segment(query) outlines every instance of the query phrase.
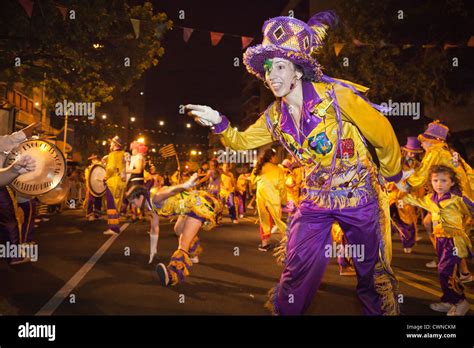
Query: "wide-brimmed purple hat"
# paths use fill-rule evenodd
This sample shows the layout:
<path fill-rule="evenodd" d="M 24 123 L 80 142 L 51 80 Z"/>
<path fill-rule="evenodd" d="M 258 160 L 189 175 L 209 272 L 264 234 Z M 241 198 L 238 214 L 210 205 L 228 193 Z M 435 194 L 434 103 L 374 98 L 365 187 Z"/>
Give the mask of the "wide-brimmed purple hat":
<path fill-rule="evenodd" d="M 446 141 L 447 136 L 449 131 L 449 129 L 446 125 L 442 124 L 439 120 L 435 120 L 435 121 L 430 123 L 424 133 L 419 135 L 418 138 L 421 142 L 424 141 L 430 141 L 434 140 L 439 141 Z"/>
<path fill-rule="evenodd" d="M 421 153 L 424 151 L 423 150 L 419 141 L 417 138 L 418 137 L 407 137 L 407 141 L 406 145 L 402 146 L 401 149 L 410 152 L 417 153 Z"/>
<path fill-rule="evenodd" d="M 303 69 L 304 77 L 311 80 L 319 80 L 322 76 L 321 65 L 315 60 L 314 56 L 322 46 L 323 41 L 329 28 L 337 23 L 338 19 L 333 11 L 326 11 L 315 15 L 306 23 L 295 18 L 282 16 L 269 19 L 264 24 L 262 28 L 263 36 L 262 44 L 254 46 L 248 48 L 244 54 L 243 61 L 248 71 L 264 81 L 265 75 L 264 66 L 265 60 L 275 58 L 281 58 L 289 60 Z"/>

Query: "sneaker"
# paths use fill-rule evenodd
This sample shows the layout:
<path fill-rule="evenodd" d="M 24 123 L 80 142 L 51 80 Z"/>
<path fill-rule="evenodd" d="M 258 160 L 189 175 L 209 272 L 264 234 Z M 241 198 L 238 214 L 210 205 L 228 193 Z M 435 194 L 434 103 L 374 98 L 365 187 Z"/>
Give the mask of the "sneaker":
<path fill-rule="evenodd" d="M 239 218 L 243 219 L 241 218 L 244 218 L 244 216 L 245 215 L 241 214 L 240 213 Z"/>
<path fill-rule="evenodd" d="M 462 283 L 467 283 L 472 281 L 473 279 L 472 274 L 470 273 L 461 273 L 459 278 Z"/>
<path fill-rule="evenodd" d="M 105 235 L 118 235 L 118 233 L 110 229 L 109 229 L 104 232 L 102 233 Z"/>
<path fill-rule="evenodd" d="M 191 260 L 193 264 L 198 264 L 199 262 L 199 256 L 193 256 L 195 257 L 190 257 L 190 261 Z"/>
<path fill-rule="evenodd" d="M 236 220 L 232 220 L 233 223 L 235 224 L 239 224 L 239 221 L 235 219 Z"/>
<path fill-rule="evenodd" d="M 273 245 L 269 244 L 265 245 L 265 246 L 261 244 L 258 246 L 258 250 L 261 251 L 265 252 L 270 251 L 273 247 Z"/>
<path fill-rule="evenodd" d="M 158 276 L 160 283 L 160 285 L 165 286 L 167 286 L 169 283 L 169 278 L 168 271 L 166 267 L 163 263 L 158 263 L 155 269 L 155 270 Z"/>
<path fill-rule="evenodd" d="M 88 221 L 94 221 L 97 219 L 93 216 L 89 216 L 88 219 Z"/>
<path fill-rule="evenodd" d="M 468 302 L 464 299 L 451 307 L 447 313 L 447 316 L 464 316 L 469 310 L 470 306 Z"/>
<path fill-rule="evenodd" d="M 355 270 L 352 266 L 349 266 L 345 267 L 341 267 L 340 270 L 340 276 L 355 276 L 356 274 Z"/>
<path fill-rule="evenodd" d="M 412 253 L 412 248 L 405 248 L 403 249 L 404 253 L 408 254 Z"/>
<path fill-rule="evenodd" d="M 436 260 L 433 260 L 427 263 L 426 264 L 425 266 L 428 268 L 437 268 L 438 264 Z"/>
<path fill-rule="evenodd" d="M 450 303 L 445 302 L 441 302 L 439 303 L 434 303 L 430 304 L 430 308 L 435 311 L 440 312 L 448 313 L 449 311 L 453 305 Z"/>

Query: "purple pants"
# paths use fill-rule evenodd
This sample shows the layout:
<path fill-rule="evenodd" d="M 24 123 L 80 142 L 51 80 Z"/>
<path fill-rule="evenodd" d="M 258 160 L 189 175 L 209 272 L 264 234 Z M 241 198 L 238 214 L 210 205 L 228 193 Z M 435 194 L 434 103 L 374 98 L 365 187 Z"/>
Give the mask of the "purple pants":
<path fill-rule="evenodd" d="M 88 195 L 87 206 L 87 215 L 85 216 L 89 216 L 93 214 L 96 218 L 99 217 L 101 209 L 102 209 L 102 197 L 96 197 L 89 193 Z"/>
<path fill-rule="evenodd" d="M 236 220 L 237 218 L 237 214 L 235 202 L 235 194 L 236 193 L 232 192 L 227 196 L 227 198 L 225 201 L 223 198 L 223 204 L 226 204 L 228 208 L 231 220 Z"/>
<path fill-rule="evenodd" d="M 108 228 L 117 233 L 120 233 L 119 218 L 119 213 L 117 210 L 113 196 L 111 192 L 107 186 L 106 189 L 106 193 L 105 191 L 107 208 L 108 222 Z"/>
<path fill-rule="evenodd" d="M 246 193 L 246 192 L 241 193 L 237 191 L 236 190 L 236 195 L 238 203 L 238 213 L 239 215 L 243 215 L 245 211 Z"/>
<path fill-rule="evenodd" d="M 338 256 L 337 259 L 337 261 L 340 267 L 345 268 L 351 266 L 352 266 L 352 260 L 350 257 L 344 256 Z M 340 244 L 343 248 L 344 247 L 348 244 L 346 239 L 344 235 Z"/>
<path fill-rule="evenodd" d="M 29 243 L 34 241 L 34 223 L 36 207 L 36 199 L 31 200 L 23 203 L 18 203 L 19 208 L 23 210 L 24 216 L 24 220 L 21 227 L 21 231 L 24 243 Z"/>
<path fill-rule="evenodd" d="M 393 204 L 390 209 L 391 213 L 392 223 L 392 231 L 394 230 L 399 233 L 403 248 L 411 248 L 415 245 L 416 241 L 416 229 L 415 224 L 407 224 L 401 220 L 399 215 L 398 210 Z"/>
<path fill-rule="evenodd" d="M 438 266 L 438 271 L 441 288 L 443 292 L 441 299 L 442 302 L 447 302 L 453 304 L 465 299 L 463 283 L 459 279 L 457 272 L 461 259 L 457 256 L 453 255 L 455 246 L 453 238 L 436 238 L 436 247 L 439 261 Z"/>
<path fill-rule="evenodd" d="M 275 297 L 271 299 L 275 313 L 282 315 L 302 315 L 310 305 L 319 287 L 326 268 L 330 260 L 326 253 L 327 248 L 332 246 L 331 230 L 333 222 L 337 221 L 342 229 L 349 244 L 363 246 L 364 248 L 363 257 L 352 257 L 358 280 L 357 293 L 363 307 L 364 315 L 379 315 L 384 314 L 382 310 L 382 296 L 376 291 L 374 278 L 376 265 L 379 261 L 379 251 L 381 247 L 381 232 L 379 222 L 379 203 L 375 198 L 360 206 L 338 209 L 329 209 L 301 204 L 293 218 L 291 223 L 287 248 L 287 260 L 278 285 L 275 290 Z"/>
<path fill-rule="evenodd" d="M 16 217 L 14 208 L 12 200 L 8 191 L 6 187 L 0 187 L 0 242 L 8 242 L 12 244 L 18 245 L 22 243 L 22 238 Z M 7 260 L 10 261 L 8 262 L 21 260 L 21 258 L 11 258 Z"/>

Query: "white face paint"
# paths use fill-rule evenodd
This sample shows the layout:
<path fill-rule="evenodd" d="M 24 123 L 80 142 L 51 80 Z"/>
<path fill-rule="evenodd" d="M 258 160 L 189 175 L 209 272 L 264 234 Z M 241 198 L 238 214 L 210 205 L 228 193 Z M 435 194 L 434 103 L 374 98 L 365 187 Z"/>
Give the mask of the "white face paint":
<path fill-rule="evenodd" d="M 301 77 L 301 73 L 297 72 L 293 63 L 285 59 L 281 58 L 275 58 L 268 60 L 271 62 L 267 62 L 265 69 L 265 79 L 267 84 L 273 93 L 276 98 L 284 97 L 290 93 L 292 89 L 292 85 L 296 84 L 297 80 Z"/>

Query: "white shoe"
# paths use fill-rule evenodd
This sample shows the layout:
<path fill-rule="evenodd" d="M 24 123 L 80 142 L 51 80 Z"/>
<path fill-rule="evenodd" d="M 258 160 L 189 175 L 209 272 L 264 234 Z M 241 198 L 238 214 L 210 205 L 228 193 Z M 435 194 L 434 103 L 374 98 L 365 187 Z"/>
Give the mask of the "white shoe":
<path fill-rule="evenodd" d="M 447 315 L 448 316 L 463 316 L 469 311 L 469 307 L 470 307 L 469 303 L 464 299 L 451 307 L 448 312 Z"/>
<path fill-rule="evenodd" d="M 96 220 L 95 217 L 91 215 L 91 216 L 88 217 L 88 221 L 95 221 Z"/>
<path fill-rule="evenodd" d="M 403 249 L 404 253 L 408 254 L 412 253 L 412 248 L 405 248 Z"/>
<path fill-rule="evenodd" d="M 118 233 L 110 229 L 109 229 L 104 232 L 102 233 L 105 235 L 117 235 Z"/>
<path fill-rule="evenodd" d="M 463 274 L 461 273 L 460 277 L 459 278 L 462 283 L 467 283 L 472 281 L 473 279 L 472 275 L 471 273 Z"/>
<path fill-rule="evenodd" d="M 195 257 L 190 257 L 190 261 L 191 260 L 193 264 L 195 264 L 199 263 L 199 256 L 193 256 Z"/>
<path fill-rule="evenodd" d="M 236 220 L 231 221 L 235 224 L 239 224 L 239 221 L 235 219 Z"/>
<path fill-rule="evenodd" d="M 151 253 L 150 256 L 149 260 L 149 264 L 151 264 L 152 263 L 154 258 L 156 254 L 157 253 Z"/>
<path fill-rule="evenodd" d="M 434 303 L 430 304 L 430 308 L 435 311 L 440 312 L 448 313 L 449 311 L 453 305 L 450 303 L 445 302 L 441 302 L 439 303 Z"/>
<path fill-rule="evenodd" d="M 245 215 L 241 214 L 240 213 L 239 218 L 243 219 L 241 218 L 244 218 L 244 216 Z"/>
<path fill-rule="evenodd" d="M 432 260 L 434 261 L 431 261 L 425 264 L 427 265 L 424 265 L 428 268 L 437 268 L 438 264 L 436 260 Z"/>

